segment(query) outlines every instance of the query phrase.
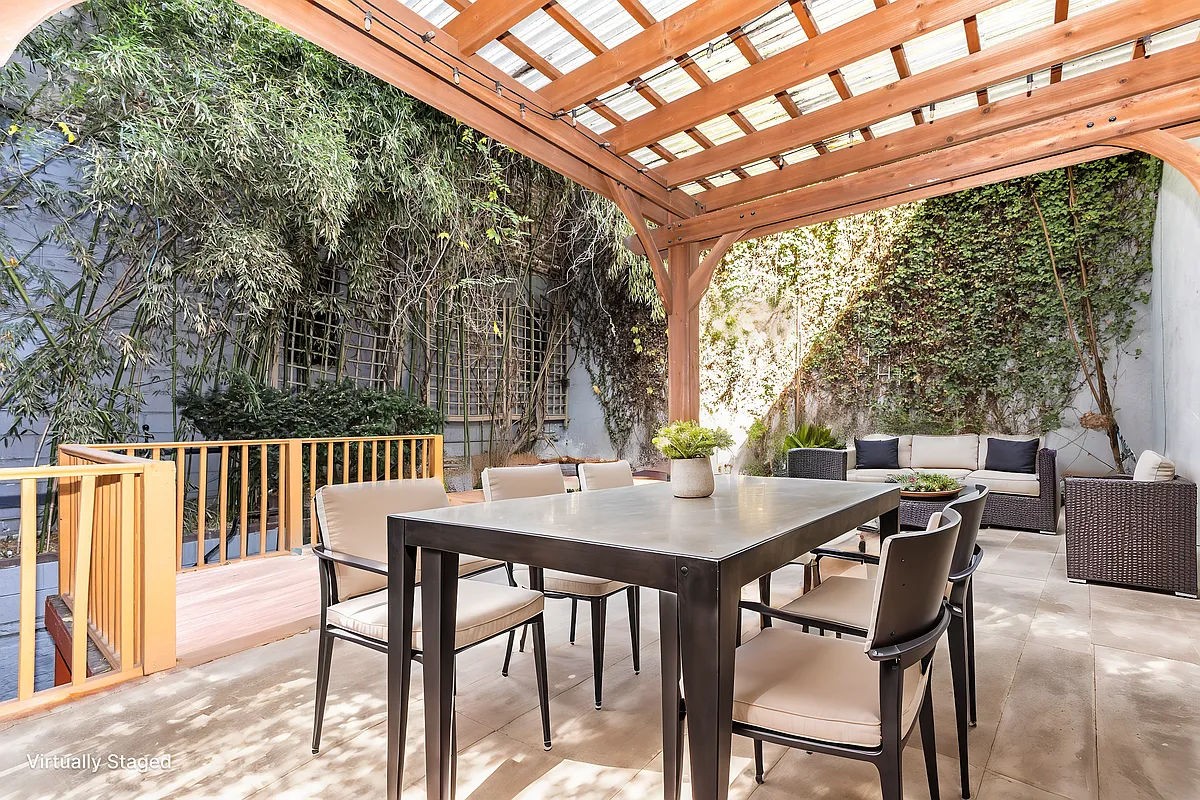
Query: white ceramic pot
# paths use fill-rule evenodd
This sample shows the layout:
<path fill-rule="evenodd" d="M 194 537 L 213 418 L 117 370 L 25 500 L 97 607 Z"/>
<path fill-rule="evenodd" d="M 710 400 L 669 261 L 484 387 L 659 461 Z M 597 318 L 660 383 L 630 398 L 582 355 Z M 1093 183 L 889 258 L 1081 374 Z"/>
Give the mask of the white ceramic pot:
<path fill-rule="evenodd" d="M 671 480 L 674 496 L 682 498 L 701 498 L 711 496 L 715 490 L 714 477 L 710 457 L 702 457 L 687 459 L 671 459 Z"/>

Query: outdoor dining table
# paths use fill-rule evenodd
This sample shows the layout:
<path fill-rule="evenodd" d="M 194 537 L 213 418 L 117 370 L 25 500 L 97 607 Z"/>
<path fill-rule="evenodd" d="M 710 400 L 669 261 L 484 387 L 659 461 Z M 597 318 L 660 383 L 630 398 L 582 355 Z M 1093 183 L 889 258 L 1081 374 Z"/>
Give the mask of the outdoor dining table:
<path fill-rule="evenodd" d="M 898 486 L 826 480 L 717 476 L 715 493 L 710 498 L 675 499 L 669 483 L 520 499 L 391 515 L 388 524 L 388 794 L 395 799 L 401 788 L 411 672 L 413 609 L 418 546 L 421 551 L 422 648 L 427 796 L 430 800 L 453 799 L 453 739 L 454 643 L 459 553 L 530 565 L 530 586 L 540 589 L 542 569 L 549 568 L 611 579 L 659 590 L 665 798 L 679 798 L 682 763 L 681 674 L 684 691 L 693 798 L 725 800 L 728 792 L 733 704 L 733 676 L 741 587 L 878 516 L 882 536 L 898 531 Z"/>

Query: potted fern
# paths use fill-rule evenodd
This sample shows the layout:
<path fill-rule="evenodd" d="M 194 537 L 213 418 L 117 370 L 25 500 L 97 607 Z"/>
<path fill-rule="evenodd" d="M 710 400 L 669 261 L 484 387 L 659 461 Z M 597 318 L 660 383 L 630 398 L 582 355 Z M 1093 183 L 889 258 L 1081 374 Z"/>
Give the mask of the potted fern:
<path fill-rule="evenodd" d="M 671 460 L 671 482 L 675 496 L 683 498 L 698 498 L 711 496 L 715 489 L 711 458 L 717 449 L 732 447 L 733 438 L 725 429 L 703 427 L 695 421 L 677 421 L 661 428 L 651 442 L 663 455 Z"/>
<path fill-rule="evenodd" d="M 785 437 L 783 445 L 786 455 L 788 477 L 814 478 L 844 480 L 847 468 L 847 455 L 844 442 L 836 438 L 829 427 L 806 422 L 801 422 L 794 432 Z"/>

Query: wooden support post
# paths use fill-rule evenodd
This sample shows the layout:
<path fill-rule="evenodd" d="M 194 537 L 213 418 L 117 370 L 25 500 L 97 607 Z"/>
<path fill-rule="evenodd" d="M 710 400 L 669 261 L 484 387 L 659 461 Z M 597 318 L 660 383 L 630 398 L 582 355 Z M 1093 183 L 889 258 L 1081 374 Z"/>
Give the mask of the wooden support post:
<path fill-rule="evenodd" d="M 689 279 L 699 267 L 699 248 L 694 244 L 685 244 L 668 249 L 668 265 L 672 300 L 668 317 L 668 415 L 670 420 L 698 420 L 700 409 L 699 357 L 699 304 L 690 302 Z"/>
<path fill-rule="evenodd" d="M 175 534 L 176 510 L 176 464 L 169 461 L 153 461 L 145 465 L 141 495 L 143 502 L 143 515 L 141 520 L 142 570 L 141 612 L 142 673 L 149 674 L 175 667 L 176 661 L 176 572 L 177 560 Z"/>
<path fill-rule="evenodd" d="M 1141 151 L 1158 158 L 1183 173 L 1196 190 L 1200 194 L 1200 148 L 1172 133 L 1162 130 L 1152 130 L 1112 139 L 1111 144 Z"/>

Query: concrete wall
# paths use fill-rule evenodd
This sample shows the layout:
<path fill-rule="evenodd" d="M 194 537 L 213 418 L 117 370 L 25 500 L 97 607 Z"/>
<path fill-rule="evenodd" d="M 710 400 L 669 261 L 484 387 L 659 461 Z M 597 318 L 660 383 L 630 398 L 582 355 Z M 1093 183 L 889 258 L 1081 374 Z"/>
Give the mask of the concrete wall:
<path fill-rule="evenodd" d="M 1168 165 L 1165 169 L 1157 216 L 1154 241 L 1154 282 L 1151 319 L 1155 373 L 1152 383 L 1152 446 L 1174 460 L 1180 473 L 1194 480 L 1200 479 L 1200 196 L 1184 176 Z M 1200 146 L 1200 138 L 1192 142 Z"/>

